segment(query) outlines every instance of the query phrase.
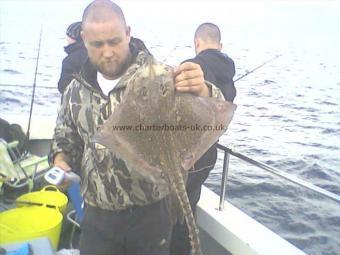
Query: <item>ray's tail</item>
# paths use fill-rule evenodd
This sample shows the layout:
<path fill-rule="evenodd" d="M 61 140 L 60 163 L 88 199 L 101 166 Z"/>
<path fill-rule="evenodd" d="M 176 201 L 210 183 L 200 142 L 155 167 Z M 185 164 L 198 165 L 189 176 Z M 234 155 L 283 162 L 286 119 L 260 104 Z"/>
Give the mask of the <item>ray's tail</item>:
<path fill-rule="evenodd" d="M 177 193 L 179 200 L 188 229 L 190 242 L 192 250 L 192 255 L 203 255 L 200 244 L 199 236 L 199 232 L 196 223 L 189 201 L 186 191 L 184 181 L 181 173 L 179 173 L 179 175 L 176 181 L 175 182 L 175 192 Z"/>

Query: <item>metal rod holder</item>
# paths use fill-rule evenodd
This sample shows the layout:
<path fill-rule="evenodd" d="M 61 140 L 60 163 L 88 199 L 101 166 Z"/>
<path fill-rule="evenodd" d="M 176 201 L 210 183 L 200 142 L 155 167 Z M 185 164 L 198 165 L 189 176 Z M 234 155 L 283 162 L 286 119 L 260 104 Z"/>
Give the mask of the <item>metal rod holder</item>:
<path fill-rule="evenodd" d="M 226 189 L 226 184 L 228 176 L 229 165 L 229 161 L 230 155 L 226 150 L 224 154 L 223 172 L 222 177 L 221 190 L 220 195 L 219 210 L 222 211 L 224 210 L 224 205 Z"/>

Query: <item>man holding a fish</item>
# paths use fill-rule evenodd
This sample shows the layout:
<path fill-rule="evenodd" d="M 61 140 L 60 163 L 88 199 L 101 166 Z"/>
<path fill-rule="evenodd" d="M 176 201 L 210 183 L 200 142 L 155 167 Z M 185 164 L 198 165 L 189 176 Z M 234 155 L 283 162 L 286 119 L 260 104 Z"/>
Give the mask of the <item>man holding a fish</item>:
<path fill-rule="evenodd" d="M 81 226 L 80 255 L 87 255 L 128 254 L 135 255 L 168 255 L 172 224 L 165 199 L 169 194 L 169 184 L 161 177 L 143 174 L 103 146 L 92 141 L 93 136 L 124 99 L 127 86 L 135 73 L 147 63 L 154 60 L 152 56 L 135 41 L 130 35 L 130 27 L 126 24 L 123 12 L 119 6 L 108 0 L 96 0 L 85 9 L 82 20 L 82 37 L 88 53 L 89 59 L 83 66 L 80 75 L 71 82 L 64 93 L 57 121 L 50 157 L 50 163 L 66 171 L 78 170 L 81 177 L 81 191 L 85 201 L 85 215 Z M 202 97 L 224 98 L 220 90 L 210 83 L 204 81 L 203 73 L 199 65 L 191 62 L 186 62 L 177 67 L 174 73 L 176 91 L 189 93 Z"/>

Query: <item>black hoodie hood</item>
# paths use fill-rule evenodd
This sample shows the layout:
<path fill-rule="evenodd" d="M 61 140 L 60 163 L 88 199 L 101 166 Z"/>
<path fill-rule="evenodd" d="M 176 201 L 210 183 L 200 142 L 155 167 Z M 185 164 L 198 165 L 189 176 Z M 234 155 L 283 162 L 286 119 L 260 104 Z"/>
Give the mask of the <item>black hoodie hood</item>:
<path fill-rule="evenodd" d="M 72 43 L 64 47 L 64 51 L 69 55 L 72 53 L 73 53 L 80 50 L 85 52 L 87 55 L 86 50 L 86 49 L 84 45 L 83 41 L 78 42 Z"/>
<path fill-rule="evenodd" d="M 222 92 L 224 96 L 227 101 L 233 101 L 236 95 L 236 90 L 234 86 L 233 78 L 235 74 L 235 66 L 233 60 L 219 50 L 215 49 L 208 49 L 201 52 L 194 58 L 186 61 L 194 62 L 200 65 L 204 73 L 204 77 L 207 81 L 211 82 L 219 88 Z"/>

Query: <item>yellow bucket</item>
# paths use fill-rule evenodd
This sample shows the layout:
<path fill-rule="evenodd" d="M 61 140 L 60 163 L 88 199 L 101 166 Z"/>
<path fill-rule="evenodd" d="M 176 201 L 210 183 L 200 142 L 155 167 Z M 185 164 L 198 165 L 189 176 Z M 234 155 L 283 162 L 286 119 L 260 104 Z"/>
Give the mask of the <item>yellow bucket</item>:
<path fill-rule="evenodd" d="M 50 185 L 46 186 L 42 189 L 42 190 L 34 192 L 27 193 L 17 198 L 17 207 L 27 206 L 29 204 L 21 203 L 19 202 L 27 202 L 47 205 L 48 207 L 53 206 L 54 206 L 59 209 L 61 213 L 65 213 L 68 200 L 67 196 L 58 190 L 57 187 Z"/>
<path fill-rule="evenodd" d="M 0 244 L 4 244 L 29 240 L 41 237 L 48 237 L 54 249 L 56 250 L 58 246 L 60 235 L 63 217 L 61 213 L 56 209 L 48 208 L 45 206 L 31 206 L 29 207 L 25 207 L 8 210 L 4 212 L 0 213 Z"/>

